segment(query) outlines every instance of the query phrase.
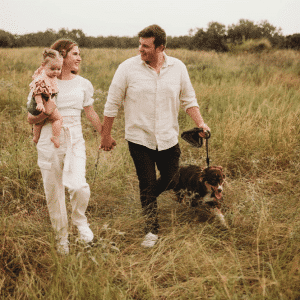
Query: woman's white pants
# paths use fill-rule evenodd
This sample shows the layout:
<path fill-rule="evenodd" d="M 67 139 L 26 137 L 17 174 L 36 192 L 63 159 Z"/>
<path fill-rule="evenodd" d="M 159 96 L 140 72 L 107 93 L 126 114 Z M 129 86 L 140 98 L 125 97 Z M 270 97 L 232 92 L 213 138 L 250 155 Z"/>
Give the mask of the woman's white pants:
<path fill-rule="evenodd" d="M 50 123 L 43 126 L 40 138 L 37 145 L 38 155 L 38 164 L 41 170 L 46 198 L 51 221 L 53 227 L 56 233 L 58 239 L 63 239 L 68 237 L 68 220 L 65 199 L 65 187 L 68 189 L 72 211 L 71 216 L 72 223 L 77 226 L 87 224 L 87 219 L 85 215 L 86 210 L 90 196 L 90 189 L 85 177 L 86 175 L 86 161 L 85 144 L 82 133 L 80 121 L 80 117 L 66 117 L 64 121 L 60 137 L 60 147 L 56 149 L 50 139 L 52 135 L 52 128 Z"/>

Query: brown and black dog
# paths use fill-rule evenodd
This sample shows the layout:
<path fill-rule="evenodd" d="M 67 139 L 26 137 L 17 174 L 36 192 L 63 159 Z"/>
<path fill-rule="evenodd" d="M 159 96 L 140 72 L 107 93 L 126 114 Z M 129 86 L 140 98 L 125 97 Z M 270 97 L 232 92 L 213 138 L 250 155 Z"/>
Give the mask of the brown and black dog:
<path fill-rule="evenodd" d="M 225 228 L 229 228 L 222 213 L 220 209 L 222 200 L 223 185 L 225 180 L 225 176 L 223 172 L 223 168 L 220 166 L 213 166 L 205 168 L 200 167 L 195 165 L 189 165 L 187 166 L 183 166 L 179 168 L 179 178 L 177 183 L 173 189 L 176 194 L 178 202 L 183 203 L 191 207 L 197 207 L 203 205 L 208 206 L 211 213 L 218 218 L 221 223 Z"/>

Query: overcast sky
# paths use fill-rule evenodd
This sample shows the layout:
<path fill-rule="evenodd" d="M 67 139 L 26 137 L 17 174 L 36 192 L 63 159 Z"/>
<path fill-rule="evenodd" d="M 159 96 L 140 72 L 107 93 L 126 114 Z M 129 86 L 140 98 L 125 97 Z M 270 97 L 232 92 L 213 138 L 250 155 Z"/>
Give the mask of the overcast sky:
<path fill-rule="evenodd" d="M 13 34 L 20 34 L 33 33 L 50 29 L 57 31 L 62 28 L 71 29 L 81 29 L 88 36 L 134 36 L 145 27 L 152 24 L 157 24 L 166 30 L 167 35 L 172 36 L 188 35 L 189 29 L 201 28 L 206 29 L 209 22 L 217 22 L 226 26 L 238 23 L 239 19 L 246 19 L 252 21 L 256 24 L 265 19 L 272 25 L 281 29 L 284 36 L 300 32 L 300 0 L 179 0 L 95 0 L 0 0 L 0 28 Z"/>

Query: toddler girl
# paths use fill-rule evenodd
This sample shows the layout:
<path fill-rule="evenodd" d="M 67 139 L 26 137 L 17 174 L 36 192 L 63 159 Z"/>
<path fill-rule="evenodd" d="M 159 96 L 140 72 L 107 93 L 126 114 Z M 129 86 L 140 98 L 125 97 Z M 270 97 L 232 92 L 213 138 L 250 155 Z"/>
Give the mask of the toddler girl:
<path fill-rule="evenodd" d="M 58 51 L 50 49 L 45 49 L 43 55 L 43 60 L 42 64 L 35 72 L 33 76 L 32 75 L 33 80 L 30 85 L 30 89 L 32 94 L 32 98 L 30 102 L 27 107 L 30 114 L 34 115 L 38 115 L 42 112 L 45 113 L 45 106 L 47 106 L 48 101 L 53 101 L 57 94 L 58 93 L 57 78 L 61 73 L 62 66 L 63 62 L 63 58 Z M 52 124 L 52 135 L 51 140 L 54 144 L 56 148 L 59 148 L 59 138 L 61 130 L 62 122 L 62 118 L 59 112 L 56 108 L 52 113 L 46 120 L 49 120 Z M 33 125 L 33 140 L 36 144 L 39 139 L 42 127 L 46 121 L 41 122 Z"/>

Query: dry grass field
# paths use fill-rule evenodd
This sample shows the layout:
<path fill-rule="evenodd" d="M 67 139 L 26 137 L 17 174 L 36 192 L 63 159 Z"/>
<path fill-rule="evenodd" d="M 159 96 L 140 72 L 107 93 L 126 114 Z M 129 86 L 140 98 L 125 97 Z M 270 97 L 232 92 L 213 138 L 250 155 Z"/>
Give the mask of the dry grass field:
<path fill-rule="evenodd" d="M 209 141 L 209 155 L 213 165 L 222 165 L 226 174 L 224 200 L 228 208 L 225 216 L 230 226 L 229 232 L 222 231 L 214 221 L 202 222 L 194 211 L 176 203 L 170 191 L 159 196 L 160 241 L 153 249 L 143 249 L 140 245 L 143 235 L 143 220 L 141 216 L 137 179 L 124 136 L 124 121 L 122 109 L 114 124 L 113 135 L 119 144 L 112 153 L 98 153 L 99 138 L 83 115 L 83 127 L 87 148 L 87 176 L 92 193 L 87 214 L 96 239 L 94 246 L 89 248 L 75 242 L 77 235 L 76 229 L 70 226 L 70 255 L 62 257 L 56 253 L 54 237 L 47 210 L 35 147 L 31 140 L 31 128 L 26 120 L 26 100 L 32 73 L 39 66 L 42 50 L 37 48 L 0 49 L 0 241 L 0 299 L 155 299 L 300 299 L 300 121 L 300 53 L 292 51 L 273 51 L 257 54 L 223 54 L 175 50 L 166 52 L 180 59 L 186 64 L 197 96 L 203 117 L 210 127 L 212 135 Z M 137 54 L 137 50 L 82 49 L 81 75 L 89 79 L 95 87 L 95 107 L 101 118 L 108 88 L 118 64 L 127 58 Z M 180 139 L 182 164 L 196 163 L 205 166 L 206 148 L 194 149 Z M 179 116 L 181 131 L 195 126 L 182 110 Z"/>

